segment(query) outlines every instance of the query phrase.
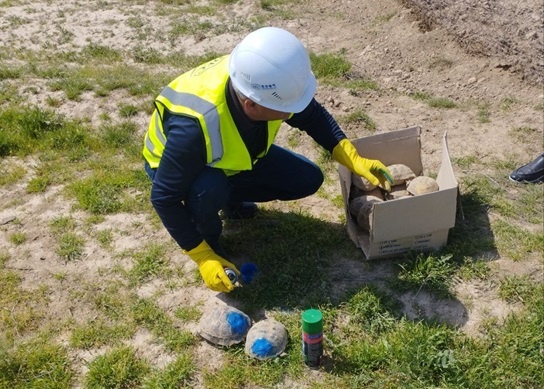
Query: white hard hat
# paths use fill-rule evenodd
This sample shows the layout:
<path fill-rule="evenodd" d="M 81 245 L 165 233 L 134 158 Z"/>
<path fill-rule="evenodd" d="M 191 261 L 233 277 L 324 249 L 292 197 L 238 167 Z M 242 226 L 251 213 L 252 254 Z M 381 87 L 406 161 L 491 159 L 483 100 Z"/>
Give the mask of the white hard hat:
<path fill-rule="evenodd" d="M 249 34 L 235 47 L 230 56 L 229 65 L 229 74 L 236 89 L 254 102 L 267 108 L 282 112 L 296 113 L 302 111 L 310 102 L 314 96 L 317 86 L 316 80 L 311 70 L 310 61 L 308 54 L 304 46 L 294 35 L 287 31 L 276 27 L 264 27 Z"/>

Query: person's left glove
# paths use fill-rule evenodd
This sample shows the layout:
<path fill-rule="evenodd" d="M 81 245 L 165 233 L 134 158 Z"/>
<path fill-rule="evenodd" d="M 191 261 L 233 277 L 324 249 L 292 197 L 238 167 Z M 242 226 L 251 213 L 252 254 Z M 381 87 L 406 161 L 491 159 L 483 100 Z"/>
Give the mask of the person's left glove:
<path fill-rule="evenodd" d="M 334 147 L 332 154 L 333 159 L 346 167 L 354 173 L 367 179 L 373 185 L 379 185 L 385 190 L 390 191 L 393 182 L 391 174 L 385 165 L 378 160 L 373 160 L 361 157 L 353 144 L 347 139 L 343 139 Z"/>
<path fill-rule="evenodd" d="M 225 272 L 225 268 L 231 268 L 239 275 L 241 274 L 234 264 L 223 258 L 214 252 L 214 251 L 204 240 L 195 248 L 186 252 L 193 261 L 197 263 L 201 275 L 207 287 L 215 291 L 225 292 L 229 292 L 233 290 L 234 286 Z"/>

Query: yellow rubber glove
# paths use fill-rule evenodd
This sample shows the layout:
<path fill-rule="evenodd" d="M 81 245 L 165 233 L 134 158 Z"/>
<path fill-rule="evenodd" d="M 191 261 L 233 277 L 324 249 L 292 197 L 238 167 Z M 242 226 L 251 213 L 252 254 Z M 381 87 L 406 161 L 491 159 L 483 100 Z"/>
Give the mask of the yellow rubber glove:
<path fill-rule="evenodd" d="M 346 167 L 354 173 L 365 178 L 374 185 L 379 185 L 385 190 L 390 191 L 393 181 L 390 173 L 385 165 L 378 160 L 372 160 L 361 157 L 353 144 L 347 139 L 343 139 L 334 147 L 332 154 L 333 159 Z"/>
<path fill-rule="evenodd" d="M 234 264 L 228 261 L 215 253 L 213 249 L 204 241 L 195 248 L 186 252 L 193 261 L 197 263 L 201 275 L 207 287 L 215 291 L 224 292 L 229 292 L 233 290 L 234 286 L 225 272 L 226 267 L 233 269 L 239 276 L 241 274 Z"/>

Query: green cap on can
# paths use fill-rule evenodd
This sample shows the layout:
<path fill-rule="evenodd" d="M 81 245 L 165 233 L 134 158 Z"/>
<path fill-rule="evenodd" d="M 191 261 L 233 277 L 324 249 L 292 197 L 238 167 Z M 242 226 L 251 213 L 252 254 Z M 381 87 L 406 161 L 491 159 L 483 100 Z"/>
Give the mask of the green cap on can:
<path fill-rule="evenodd" d="M 302 326 L 303 332 L 310 334 L 314 334 L 322 332 L 323 328 L 323 324 L 322 320 L 323 318 L 322 314 L 319 310 L 315 309 L 309 309 L 304 311 L 302 315 Z"/>

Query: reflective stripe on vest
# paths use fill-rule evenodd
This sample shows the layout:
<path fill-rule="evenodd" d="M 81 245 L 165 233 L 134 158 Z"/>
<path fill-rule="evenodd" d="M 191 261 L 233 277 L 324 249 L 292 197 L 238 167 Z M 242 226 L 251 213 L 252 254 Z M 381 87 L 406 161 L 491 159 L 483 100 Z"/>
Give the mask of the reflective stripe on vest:
<path fill-rule="evenodd" d="M 184 106 L 191 109 L 196 112 L 202 113 L 206 126 L 211 145 L 212 158 L 208 158 L 208 163 L 212 163 L 220 159 L 223 154 L 223 147 L 221 139 L 219 114 L 215 105 L 195 95 L 187 93 L 174 91 L 169 85 L 161 94 L 173 104 L 177 106 Z"/>
<path fill-rule="evenodd" d="M 211 61 L 180 76 L 169 84 L 156 99 L 156 109 L 151 119 L 145 139 L 143 154 L 152 168 L 158 167 L 166 142 L 167 135 L 164 130 L 162 120 L 165 109 L 175 115 L 181 115 L 196 118 L 199 122 L 203 133 L 206 146 L 206 164 L 223 169 L 228 176 L 242 170 L 251 170 L 254 162 L 250 158 L 249 153 L 236 127 L 227 105 L 225 95 L 225 86 L 228 79 L 228 55 Z M 275 138 L 282 122 L 281 120 L 268 122 L 268 136 L 266 149 L 259 157 L 263 156 L 268 150 Z M 224 154 L 226 149 L 228 155 Z"/>

